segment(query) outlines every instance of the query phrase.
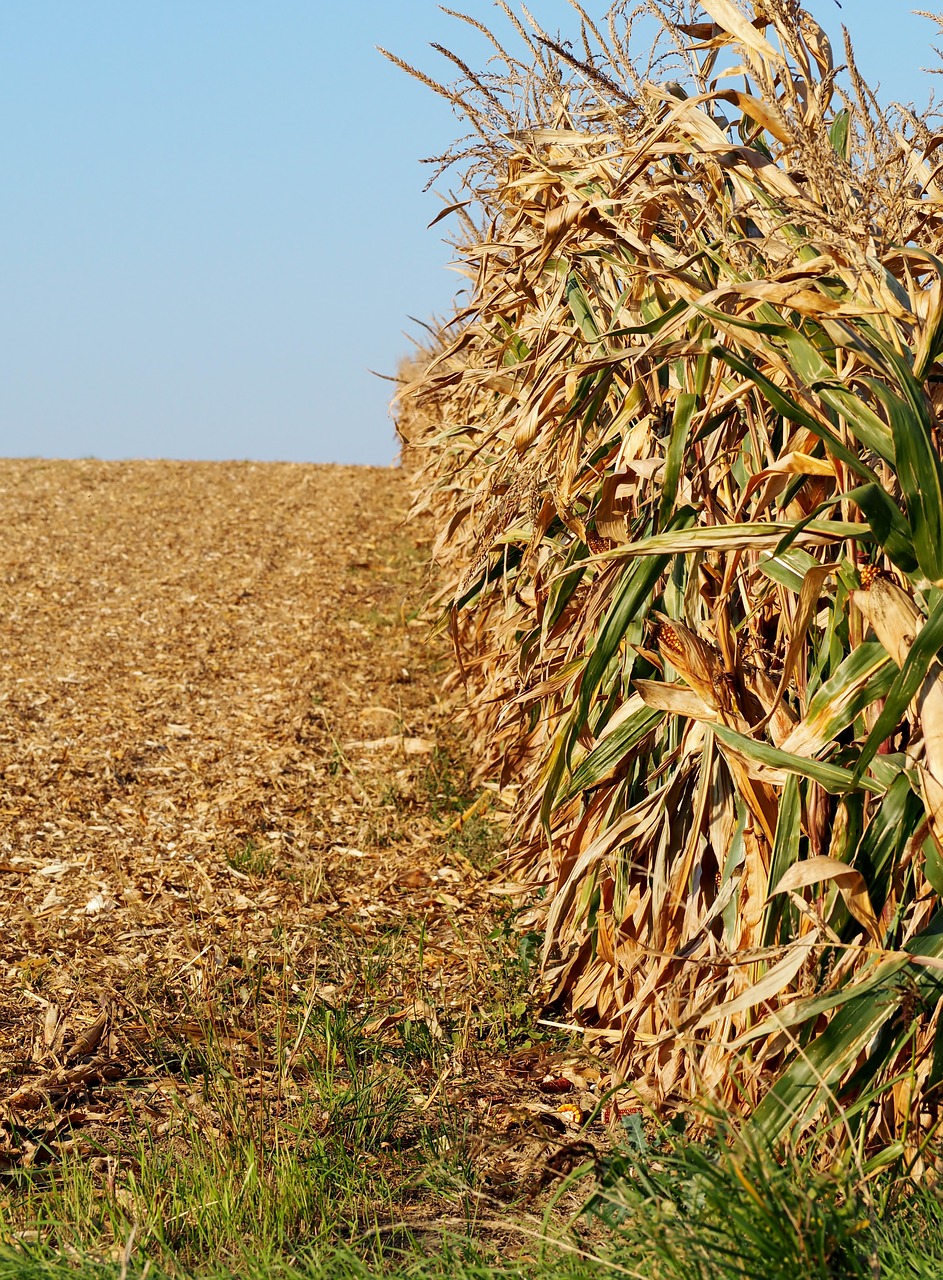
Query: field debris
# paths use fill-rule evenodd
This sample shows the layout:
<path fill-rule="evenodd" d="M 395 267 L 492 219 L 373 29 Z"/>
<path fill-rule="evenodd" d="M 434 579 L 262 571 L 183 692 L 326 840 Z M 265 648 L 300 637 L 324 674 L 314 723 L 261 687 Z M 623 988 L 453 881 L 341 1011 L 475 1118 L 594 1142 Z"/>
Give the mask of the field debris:
<path fill-rule="evenodd" d="M 142 1131 L 184 1155 L 198 1142 L 236 1141 L 243 1115 L 258 1113 L 271 1142 L 305 1117 L 315 1136 L 339 1122 L 351 1067 L 334 1063 L 328 1045 L 335 1025 L 366 1055 L 362 1087 L 395 1094 L 408 1080 L 410 1126 L 439 1125 L 441 1114 L 463 1114 L 469 1160 L 501 1202 L 554 1183 L 546 1163 L 577 1140 L 572 1118 L 595 1107 L 579 1052 L 518 1048 L 531 1008 L 513 920 L 519 893 L 496 873 L 508 797 L 493 786 L 473 796 L 454 729 L 457 696 L 441 690 L 448 649 L 415 614 L 428 589 L 423 530 L 405 530 L 406 482 L 401 471 L 291 465 L 2 461 L 0 487 L 7 520 L 0 556 L 5 631 L 0 672 L 0 1175 L 77 1157 L 101 1173 L 102 1195 L 128 1162 L 127 1144 Z M 566 1115 L 540 1083 L 563 1072 L 573 1083 Z M 236 1090 L 242 1110 L 227 1111 L 227 1091 Z"/>
<path fill-rule="evenodd" d="M 438 900 L 450 854 L 422 806 L 422 781 L 437 736 L 436 653 L 425 632 L 404 619 L 404 602 L 419 590 L 418 552 L 399 528 L 404 505 L 403 478 L 393 470 L 280 465 L 7 461 L 0 464 L 5 530 L 0 546 L 3 641 L 0 663 L 0 1073 L 3 1114 L 83 1106 L 104 1079 L 160 1076 L 173 1044 L 193 1042 L 202 1019 L 219 1036 L 259 1053 L 251 973 L 261 974 L 272 1004 L 308 984 L 324 964 L 324 921 L 363 936 L 401 923 L 413 910 L 426 920 L 428 957 L 435 944 L 445 973 L 458 926 L 482 905 L 463 870 L 463 899 Z M 351 974 L 330 972 L 337 1000 Z"/>

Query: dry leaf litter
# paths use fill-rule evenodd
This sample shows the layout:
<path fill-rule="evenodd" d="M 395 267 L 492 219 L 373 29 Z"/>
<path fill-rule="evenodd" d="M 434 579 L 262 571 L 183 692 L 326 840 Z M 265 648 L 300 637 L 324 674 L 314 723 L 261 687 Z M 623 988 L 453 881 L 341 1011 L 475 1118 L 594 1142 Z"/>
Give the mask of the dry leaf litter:
<path fill-rule="evenodd" d="M 397 470 L 272 464 L 7 460 L 0 462 L 4 530 L 0 545 L 3 644 L 0 662 L 0 1171 L 53 1160 L 66 1148 L 101 1152 L 121 1129 L 142 1120 L 172 1141 L 181 1102 L 214 1133 L 226 1127 L 188 1080 L 183 1060 L 209 1037 L 230 1054 L 250 1092 L 272 1086 L 275 1026 L 287 1006 L 358 1006 L 371 1012 L 364 1029 L 383 1044 L 407 1019 L 424 1024 L 433 1040 L 453 1045 L 444 1067 L 419 1072 L 416 1106 L 449 1099 L 474 1117 L 473 1153 L 496 1200 L 542 1189 L 593 1152 L 581 1130 L 594 1105 L 599 1069 L 589 1060 L 540 1047 L 511 1051 L 476 1037 L 475 1013 L 485 998 L 493 922 L 511 889 L 472 863 L 452 838 L 463 819 L 436 807 L 437 768 L 457 750 L 454 695 L 442 693 L 448 656 L 417 612 L 426 593 L 426 548 L 401 526 L 409 495 Z M 371 966 L 364 958 L 390 937 L 398 941 L 396 966 Z M 495 793 L 482 798 L 499 825 L 503 798 Z"/>

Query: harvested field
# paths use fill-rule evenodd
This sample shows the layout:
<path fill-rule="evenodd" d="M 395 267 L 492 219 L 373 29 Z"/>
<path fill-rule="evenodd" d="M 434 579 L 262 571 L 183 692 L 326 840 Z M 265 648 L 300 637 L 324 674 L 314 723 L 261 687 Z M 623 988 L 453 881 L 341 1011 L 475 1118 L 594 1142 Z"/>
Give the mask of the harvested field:
<path fill-rule="evenodd" d="M 418 745 L 430 708 L 428 649 L 403 622 L 403 545 L 394 546 L 401 505 L 399 476 L 393 472 L 289 466 L 6 462 L 0 468 L 6 531 L 2 541 L 4 639 L 2 665 L 3 837 L 7 937 L 19 942 L 5 957 L 7 982 L 48 967 L 44 989 L 79 999 L 84 985 L 123 982 L 147 960 L 152 969 L 203 968 L 192 947 L 245 948 L 289 908 L 300 928 L 333 908 L 329 879 L 363 879 L 350 849 L 367 838 L 368 782 L 337 766 L 346 741 L 389 739 L 384 765 Z M 281 873 L 261 895 L 245 892 L 252 878 L 237 863 L 254 858 Z M 369 779 L 380 754 L 351 749 Z"/>
<path fill-rule="evenodd" d="M 4 640 L 0 672 L 2 801 L 2 1069 L 8 1103 L 42 1102 L 42 1081 L 70 1062 L 122 1075 L 153 1034 L 169 1030 L 227 990 L 238 1032 L 239 974 L 263 953 L 292 959 L 302 983 L 313 971 L 317 922 L 340 914 L 355 933 L 402 912 L 403 875 L 440 869 L 423 838 L 390 841 L 399 815 L 379 802 L 378 792 L 396 781 L 406 792 L 430 749 L 430 720 L 436 713 L 426 629 L 407 624 L 404 592 L 412 547 L 401 533 L 402 479 L 394 471 L 286 465 L 8 461 L 0 469 L 6 530 L 0 545 Z"/>
<path fill-rule="evenodd" d="M 0 465 L 5 521 L 0 557 L 3 602 L 0 878 L 0 1171 L 13 1176 L 64 1157 L 102 1165 L 102 1195 L 140 1158 L 127 1153 L 143 1129 L 184 1156 L 205 1141 L 235 1140 L 251 1123 L 272 1148 L 351 1141 L 340 1118 L 358 1089 L 405 1099 L 380 1153 L 415 1143 L 439 1112 L 460 1110 L 470 1158 L 499 1199 L 547 1186 L 546 1160 L 585 1158 L 574 1127 L 592 1106 L 593 1064 L 529 1039 L 528 964 L 511 923 L 514 899 L 489 873 L 499 854 L 504 800 L 494 792 L 471 793 L 442 675 L 449 658 L 415 612 L 427 588 L 422 532 L 402 527 L 406 485 L 399 471 L 289 465 L 3 461 Z M 332 1048 L 333 1027 L 344 1027 L 355 1058 Z M 571 1109 L 542 1086 L 548 1076 Z"/>
<path fill-rule="evenodd" d="M 25 989 L 72 1011 L 161 978 L 198 988 L 230 954 L 245 956 L 282 926 L 290 952 L 342 901 L 354 917 L 374 915 L 375 878 L 395 878 L 395 869 L 354 850 L 377 832 L 371 789 L 378 765 L 408 767 L 404 748 L 418 745 L 430 711 L 428 650 L 403 623 L 403 566 L 394 562 L 401 485 L 395 472 L 289 466 L 6 462 L 1 471 L 6 530 L 2 543 L 4 639 L 2 664 L 4 980 L 15 1026 L 32 1012 L 22 1001 Z M 357 772 L 340 766 L 346 742 L 389 739 L 385 752 L 351 749 Z"/>

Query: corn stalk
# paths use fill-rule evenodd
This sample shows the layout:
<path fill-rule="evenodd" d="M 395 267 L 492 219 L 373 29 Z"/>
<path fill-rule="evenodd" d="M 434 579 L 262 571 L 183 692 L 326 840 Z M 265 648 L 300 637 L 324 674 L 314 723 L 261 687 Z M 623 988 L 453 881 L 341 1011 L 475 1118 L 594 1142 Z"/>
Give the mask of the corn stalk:
<path fill-rule="evenodd" d="M 755 1123 L 774 1138 L 830 1114 L 864 1141 L 921 1143 L 920 1127 L 934 1124 L 943 1057 L 939 1013 L 943 976 L 943 477 L 938 429 L 943 338 L 943 206 L 936 135 L 911 112 L 882 115 L 857 72 L 846 36 L 847 92 L 840 89 L 826 33 L 793 0 L 767 0 L 750 12 L 726 0 L 705 0 L 692 15 L 655 2 L 633 14 L 618 4 L 600 27 L 580 8 L 581 46 L 563 44 L 503 6 L 526 50 L 517 58 L 491 32 L 492 70 L 446 86 L 422 77 L 457 105 L 474 132 L 455 152 L 466 188 L 460 251 L 473 301 L 446 326 L 400 395 L 400 426 L 417 478 L 417 506 L 434 512 L 446 604 L 483 756 L 521 789 L 515 867 L 543 890 L 544 970 L 550 989 L 611 1047 L 619 1075 L 660 1109 L 706 1094 L 755 1111 Z M 647 63 L 634 60 L 635 27 L 656 15 L 661 26 Z"/>

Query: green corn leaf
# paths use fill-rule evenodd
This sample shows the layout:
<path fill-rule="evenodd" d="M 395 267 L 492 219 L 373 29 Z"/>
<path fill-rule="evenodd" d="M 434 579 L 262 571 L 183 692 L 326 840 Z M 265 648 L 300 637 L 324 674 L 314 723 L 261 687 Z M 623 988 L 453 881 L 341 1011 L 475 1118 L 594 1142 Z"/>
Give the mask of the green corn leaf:
<path fill-rule="evenodd" d="M 813 388 L 823 402 L 844 418 L 852 432 L 865 448 L 872 450 L 893 466 L 895 459 L 895 441 L 884 422 L 859 396 L 834 382 L 816 384 Z"/>
<path fill-rule="evenodd" d="M 793 546 L 781 552 L 774 551 L 759 557 L 758 566 L 761 572 L 775 582 L 798 594 L 801 590 L 807 573 L 818 563 L 812 555 L 800 548 Z"/>
<path fill-rule="evenodd" d="M 643 557 L 666 554 L 680 554 L 706 550 L 755 550 L 787 548 L 792 540 L 807 533 L 816 543 L 842 542 L 850 538 L 870 537 L 866 526 L 849 522 L 821 520 L 810 517 L 794 524 L 769 521 L 760 521 L 707 526 L 678 528 L 622 545 L 606 554 L 606 558 L 614 559 Z"/>
<path fill-rule="evenodd" d="M 906 776 L 899 773 L 890 784 L 879 806 L 876 806 L 859 844 L 854 863 L 865 877 L 871 898 L 876 910 L 886 898 L 889 878 L 909 840 L 914 836 L 923 818 L 923 805 L 914 793 Z"/>
<path fill-rule="evenodd" d="M 712 722 L 711 727 L 718 739 L 741 755 L 761 765 L 810 778 L 818 782 L 830 793 L 839 794 L 859 788 L 879 793 L 884 789 L 871 777 L 860 779 L 850 770 L 814 759 L 789 753 L 764 742 L 746 736 L 727 726 Z"/>
<path fill-rule="evenodd" d="M 500 557 L 490 565 L 458 599 L 443 614 L 446 619 L 454 609 L 459 611 L 467 606 L 485 592 L 487 588 L 518 568 L 523 558 L 523 549 L 519 546 L 504 547 Z"/>
<path fill-rule="evenodd" d="M 874 640 L 861 644 L 844 658 L 832 675 L 817 689 L 809 704 L 800 726 L 790 733 L 789 741 L 793 741 L 801 734 L 804 740 L 814 740 L 823 745 L 835 739 L 867 707 L 886 695 L 892 686 L 896 669 L 881 645 Z"/>
<path fill-rule="evenodd" d="M 943 895 L 943 857 L 933 837 L 929 835 L 923 843 L 924 862 L 924 868 L 927 879 L 931 886 L 938 894 Z"/>
<path fill-rule="evenodd" d="M 833 149 L 843 160 L 848 161 L 851 136 L 850 124 L 851 120 L 850 113 L 847 108 L 842 108 L 836 115 L 829 129 L 829 139 Z"/>
<path fill-rule="evenodd" d="M 586 566 L 584 562 L 588 554 L 588 549 L 584 543 L 574 542 L 567 556 L 567 568 L 573 570 L 554 577 L 550 584 L 543 617 L 543 631 L 545 636 L 550 631 L 563 612 L 583 578 Z"/>
<path fill-rule="evenodd" d="M 792 774 L 788 778 L 779 801 L 778 817 L 768 879 L 768 893 L 778 884 L 786 870 L 799 859 L 801 834 L 801 799 L 798 775 Z M 784 896 L 778 895 L 767 902 L 763 931 L 763 945 L 768 946 L 774 942 L 780 921 L 789 904 Z"/>
<path fill-rule="evenodd" d="M 864 979 L 833 995 L 841 1002 L 822 1032 L 797 1055 L 759 1105 L 750 1123 L 767 1141 L 774 1142 L 803 1117 L 810 1117 L 822 1102 L 831 1101 L 831 1091 L 882 1027 L 891 1023 L 905 995 L 904 986 L 894 980 L 905 966 L 913 977 L 918 993 L 928 995 L 938 992 L 941 979 L 939 970 L 908 963 L 908 956 L 920 956 L 943 961 L 943 915 L 938 913 L 925 932 L 909 942 L 904 952 L 893 953 Z M 812 1001 L 802 1009 L 809 1020 L 823 1011 L 814 1007 L 817 1002 Z"/>
<path fill-rule="evenodd" d="M 586 663 L 580 682 L 579 696 L 563 727 L 558 733 L 545 767 L 542 781 L 543 791 L 540 812 L 541 822 L 547 827 L 562 780 L 567 769 L 573 744 L 584 726 L 588 723 L 592 700 L 610 667 L 614 662 L 631 624 L 640 617 L 644 617 L 651 605 L 654 589 L 671 557 L 666 554 L 642 558 L 627 566 Z M 697 513 L 690 507 L 684 507 L 674 514 L 668 528 L 684 529 L 694 522 Z"/>
<path fill-rule="evenodd" d="M 723 361 L 732 369 L 753 382 L 773 409 L 787 419 L 814 432 L 826 445 L 831 454 L 845 463 L 854 474 L 858 475 L 868 482 L 875 482 L 876 478 L 873 472 L 856 454 L 843 443 L 837 435 L 805 410 L 790 396 L 758 370 L 726 348 L 716 344 L 711 350 L 712 354 Z"/>
<path fill-rule="evenodd" d="M 912 785 L 916 785 L 915 780 L 910 778 L 912 763 L 903 753 L 897 753 L 879 754 L 872 759 L 869 770 L 872 777 L 886 790 L 901 776 L 909 777 Z"/>
<path fill-rule="evenodd" d="M 786 349 L 790 363 L 800 382 L 816 393 L 823 403 L 843 416 L 860 442 L 890 463 L 894 461 L 894 440 L 886 425 L 875 412 L 837 378 L 835 369 L 824 359 L 819 349 L 800 332 L 784 324 L 771 308 L 760 308 L 775 317 L 775 322 L 761 325 L 717 313 L 714 318 L 721 324 L 734 325 L 762 332 L 779 341 Z M 788 411 L 790 406 L 798 408 L 795 402 L 764 376 L 744 365 L 740 370 L 760 387 L 771 405 L 785 416 L 797 421 Z M 803 423 L 826 439 L 821 424 L 811 427 L 816 420 L 801 410 L 807 420 Z M 849 457 L 855 457 L 857 474 L 862 474 L 860 461 L 851 451 L 844 449 Z M 829 432 L 829 446 L 837 438 Z"/>
<path fill-rule="evenodd" d="M 875 378 L 866 380 L 887 409 L 894 437 L 898 475 L 903 493 L 912 534 L 915 554 L 922 571 L 931 582 L 943 586 L 943 469 L 933 441 L 932 425 L 921 388 L 908 376 L 905 383 L 906 399 L 902 399 Z"/>
<path fill-rule="evenodd" d="M 561 798 L 561 804 L 582 791 L 596 786 L 650 733 L 664 720 L 666 713 L 644 706 L 615 729 L 605 735 L 574 771 L 564 794 Z"/>
<path fill-rule="evenodd" d="M 818 505 L 813 511 L 803 518 L 791 524 L 774 549 L 774 556 L 784 553 L 808 530 L 812 532 L 835 529 L 835 522 L 822 521 L 818 518 L 822 513 L 837 505 L 842 499 L 837 498 Z M 855 532 L 845 533 L 846 538 L 872 539 L 869 531 L 865 525 L 855 527 Z M 849 527 L 848 522 L 843 522 L 843 526 L 847 531 Z"/>
<path fill-rule="evenodd" d="M 658 528 L 664 526 L 675 500 L 691 423 L 699 399 L 694 393 L 681 393 L 676 398 L 674 415 L 666 454 L 665 467 L 658 521 Z"/>
<path fill-rule="evenodd" d="M 562 731 L 558 733 L 544 766 L 540 781 L 542 792 L 540 815 L 541 824 L 549 831 L 550 817 L 560 789 L 560 785 L 568 767 L 568 753 L 573 736 L 574 713 L 571 713 Z"/>
<path fill-rule="evenodd" d="M 875 538 L 890 559 L 909 577 L 919 568 L 914 548 L 913 532 L 897 506 L 882 486 L 875 484 L 869 484 L 850 491 L 845 496 L 854 501 L 866 518 Z"/>
<path fill-rule="evenodd" d="M 688 304 L 682 299 L 667 308 L 659 311 L 649 320 L 640 326 L 621 327 L 608 331 L 605 336 L 610 339 L 631 336 L 655 336 L 668 324 L 688 310 Z M 613 357 L 622 363 L 631 352 L 621 352 L 613 353 Z"/>
<path fill-rule="evenodd" d="M 820 352 L 803 334 L 784 325 L 779 335 L 787 348 L 793 369 L 797 372 L 801 381 L 817 394 L 823 403 L 844 416 L 850 428 L 865 447 L 873 450 L 888 462 L 894 461 L 894 441 L 885 423 L 858 397 L 846 389 L 836 375 L 835 369 L 825 361 Z"/>
<path fill-rule="evenodd" d="M 531 350 L 527 343 L 518 335 L 512 325 L 503 317 L 498 316 L 498 323 L 504 332 L 506 340 L 503 363 L 505 367 L 512 367 L 527 360 L 531 354 Z"/>
<path fill-rule="evenodd" d="M 818 1105 L 828 1097 L 831 1089 L 851 1066 L 881 1026 L 895 1011 L 868 993 L 855 999 L 849 999 L 831 1017 L 825 1029 L 790 1067 L 782 1074 L 757 1108 L 750 1123 L 768 1142 L 775 1142 L 804 1115 L 811 1115 Z"/>
<path fill-rule="evenodd" d="M 918 692 L 943 643 L 943 595 L 934 605 L 929 617 L 918 633 L 897 676 L 887 694 L 885 704 L 862 749 L 854 771 L 856 784 L 881 745 L 896 728 L 911 702 Z"/>
<path fill-rule="evenodd" d="M 598 340 L 600 331 L 597 325 L 594 313 L 582 285 L 575 274 L 571 274 L 566 284 L 566 296 L 569 309 L 581 332 L 586 339 L 592 341 Z"/>
<path fill-rule="evenodd" d="M 852 982 L 843 987 L 796 1000 L 759 1022 L 741 1035 L 736 1043 L 737 1048 L 741 1048 L 776 1029 L 788 1029 L 807 1027 L 824 1014 L 830 1014 L 850 1000 L 879 992 L 891 978 L 904 969 L 908 962 L 906 954 L 892 953 L 869 957 Z"/>
<path fill-rule="evenodd" d="M 567 426 L 572 420 L 581 416 L 586 409 L 587 404 L 595 393 L 600 383 L 600 375 L 598 369 L 582 377 L 579 381 L 572 399 L 566 411 L 559 424 L 561 428 Z M 609 380 L 611 382 L 611 370 Z"/>
<path fill-rule="evenodd" d="M 587 719 L 590 703 L 610 663 L 617 654 L 630 622 L 645 614 L 650 606 L 653 589 L 674 551 L 668 546 L 661 553 L 654 548 L 650 555 L 644 555 L 627 569 L 613 599 L 587 663 L 581 682 L 577 714 L 582 723 Z M 692 507 L 684 507 L 673 515 L 668 531 L 662 536 L 670 540 L 676 533 L 681 534 L 693 524 L 697 514 Z"/>
<path fill-rule="evenodd" d="M 613 369 L 606 369 L 595 380 L 595 385 L 591 395 L 586 403 L 580 406 L 582 415 L 581 429 L 584 434 L 591 428 L 598 414 L 605 404 L 615 373 Z"/>
<path fill-rule="evenodd" d="M 927 1082 L 930 1087 L 937 1086 L 943 1078 L 943 1019 L 939 1019 L 934 1036 L 933 1051 L 930 1071 Z"/>

